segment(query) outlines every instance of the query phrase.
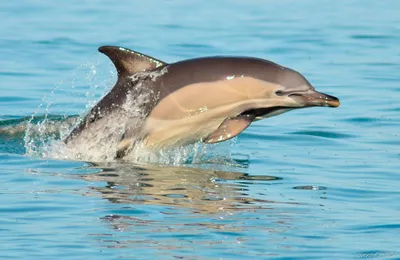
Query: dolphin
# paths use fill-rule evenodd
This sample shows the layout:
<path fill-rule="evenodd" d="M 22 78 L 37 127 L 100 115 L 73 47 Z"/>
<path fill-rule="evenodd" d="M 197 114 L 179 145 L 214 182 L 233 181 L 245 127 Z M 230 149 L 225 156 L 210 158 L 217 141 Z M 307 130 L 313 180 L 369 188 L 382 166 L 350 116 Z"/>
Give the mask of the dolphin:
<path fill-rule="evenodd" d="M 89 112 L 64 141 L 68 144 L 80 138 L 83 134 L 100 135 L 103 127 L 108 128 L 119 126 L 118 130 L 112 131 L 107 135 L 117 139 L 116 158 L 122 158 L 138 143 L 151 150 L 167 149 L 194 143 L 201 141 L 207 144 L 222 142 L 237 136 L 253 122 L 281 114 L 294 109 L 319 106 L 324 107 L 338 107 L 340 103 L 338 98 L 317 91 L 302 74 L 294 70 L 261 58 L 220 56 L 189 59 L 169 64 L 136 51 L 116 46 L 101 46 L 98 51 L 108 56 L 116 67 L 118 78 L 115 85 Z M 110 119 L 117 116 L 118 120 Z M 126 116 L 119 117 L 122 113 Z"/>

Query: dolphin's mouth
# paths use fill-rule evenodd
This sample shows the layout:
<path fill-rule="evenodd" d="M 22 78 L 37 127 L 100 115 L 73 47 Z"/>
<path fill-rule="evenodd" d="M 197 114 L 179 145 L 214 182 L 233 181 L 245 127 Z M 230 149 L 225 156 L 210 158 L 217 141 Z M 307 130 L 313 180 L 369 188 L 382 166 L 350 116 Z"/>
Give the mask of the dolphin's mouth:
<path fill-rule="evenodd" d="M 279 110 L 284 110 L 291 109 L 288 107 L 281 106 L 277 106 L 275 107 L 262 108 L 250 109 L 245 111 L 240 114 L 240 116 L 247 115 L 251 115 L 255 117 L 256 118 L 263 117 L 267 117 L 268 115 L 278 111 Z"/>
<path fill-rule="evenodd" d="M 338 98 L 330 95 L 318 92 L 314 90 L 310 91 L 310 89 L 308 92 L 296 93 L 292 93 L 288 95 L 290 97 L 300 104 L 301 104 L 305 107 L 319 106 L 326 107 L 337 107 L 341 104 Z"/>

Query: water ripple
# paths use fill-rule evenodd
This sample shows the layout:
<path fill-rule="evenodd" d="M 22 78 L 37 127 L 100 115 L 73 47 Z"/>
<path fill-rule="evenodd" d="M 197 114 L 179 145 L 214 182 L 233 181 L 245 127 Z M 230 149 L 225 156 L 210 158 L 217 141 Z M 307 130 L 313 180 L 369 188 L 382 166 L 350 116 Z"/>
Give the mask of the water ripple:
<path fill-rule="evenodd" d="M 1 15 L 6 22 L 0 23 L 1 42 L 0 77 L 2 92 L 0 99 L 0 192 L 2 200 L 0 207 L 1 246 L 0 259 L 219 259 L 322 259 L 399 258 L 399 167 L 400 159 L 399 110 L 400 1 L 311 1 L 226 1 L 110 1 L 26 1 L 0 1 Z M 32 124 L 45 134 L 34 144 L 40 146 L 65 123 L 66 128 L 75 122 L 63 115 L 83 114 L 115 83 L 116 71 L 107 58 L 97 53 L 97 47 L 106 44 L 113 44 L 135 49 L 169 62 L 187 58 L 215 55 L 253 56 L 268 59 L 303 72 L 316 89 L 339 97 L 343 103 L 338 109 L 308 109 L 274 117 L 252 125 L 231 142 L 207 147 L 204 152 L 206 159 L 190 160 L 179 167 L 167 167 L 148 164 L 140 165 L 119 162 L 95 164 L 77 161 L 42 159 L 42 150 L 27 157 L 22 143 L 28 117 L 42 105 L 37 113 L 48 117 L 33 117 Z M 181 157 L 180 153 L 171 153 L 171 159 Z"/>
<path fill-rule="evenodd" d="M 396 35 L 392 35 L 374 34 L 375 35 L 369 34 L 355 34 L 357 35 L 353 35 L 350 37 L 354 39 L 365 40 L 389 40 L 398 39 L 398 36 Z"/>
<path fill-rule="evenodd" d="M 356 137 L 356 135 L 346 134 L 337 132 L 327 131 L 315 131 L 306 130 L 302 131 L 297 131 L 288 133 L 288 134 L 297 135 L 304 135 L 320 137 L 334 139 L 345 139 L 352 138 Z"/>

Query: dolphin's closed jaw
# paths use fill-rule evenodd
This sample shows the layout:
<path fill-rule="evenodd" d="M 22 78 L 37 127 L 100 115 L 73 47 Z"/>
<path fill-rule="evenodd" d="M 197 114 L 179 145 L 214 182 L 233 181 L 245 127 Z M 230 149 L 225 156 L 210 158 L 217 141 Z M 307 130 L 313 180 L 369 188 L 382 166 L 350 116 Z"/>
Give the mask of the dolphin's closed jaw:
<path fill-rule="evenodd" d="M 289 96 L 304 107 L 320 106 L 325 107 L 337 107 L 341 104 L 338 98 L 330 95 L 315 91 L 316 90 L 309 90 L 305 92 L 290 93 Z"/>

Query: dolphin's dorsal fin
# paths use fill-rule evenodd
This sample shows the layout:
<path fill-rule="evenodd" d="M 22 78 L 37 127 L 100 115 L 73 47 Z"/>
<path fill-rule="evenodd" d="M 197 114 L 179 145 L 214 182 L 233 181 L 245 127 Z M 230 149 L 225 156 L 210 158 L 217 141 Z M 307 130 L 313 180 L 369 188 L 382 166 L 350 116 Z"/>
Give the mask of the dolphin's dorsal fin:
<path fill-rule="evenodd" d="M 255 116 L 253 115 L 241 115 L 239 116 L 225 119 L 223 123 L 219 126 L 217 130 L 216 130 L 203 140 L 204 143 L 211 144 L 220 142 L 228 140 L 236 136 L 246 129 L 252 122 L 255 118 Z"/>
<path fill-rule="evenodd" d="M 131 75 L 138 72 L 148 71 L 166 65 L 167 63 L 161 61 L 151 57 L 135 51 L 125 48 L 114 46 L 101 46 L 98 50 L 102 53 L 108 56 L 114 64 L 118 72 L 119 77 Z"/>

